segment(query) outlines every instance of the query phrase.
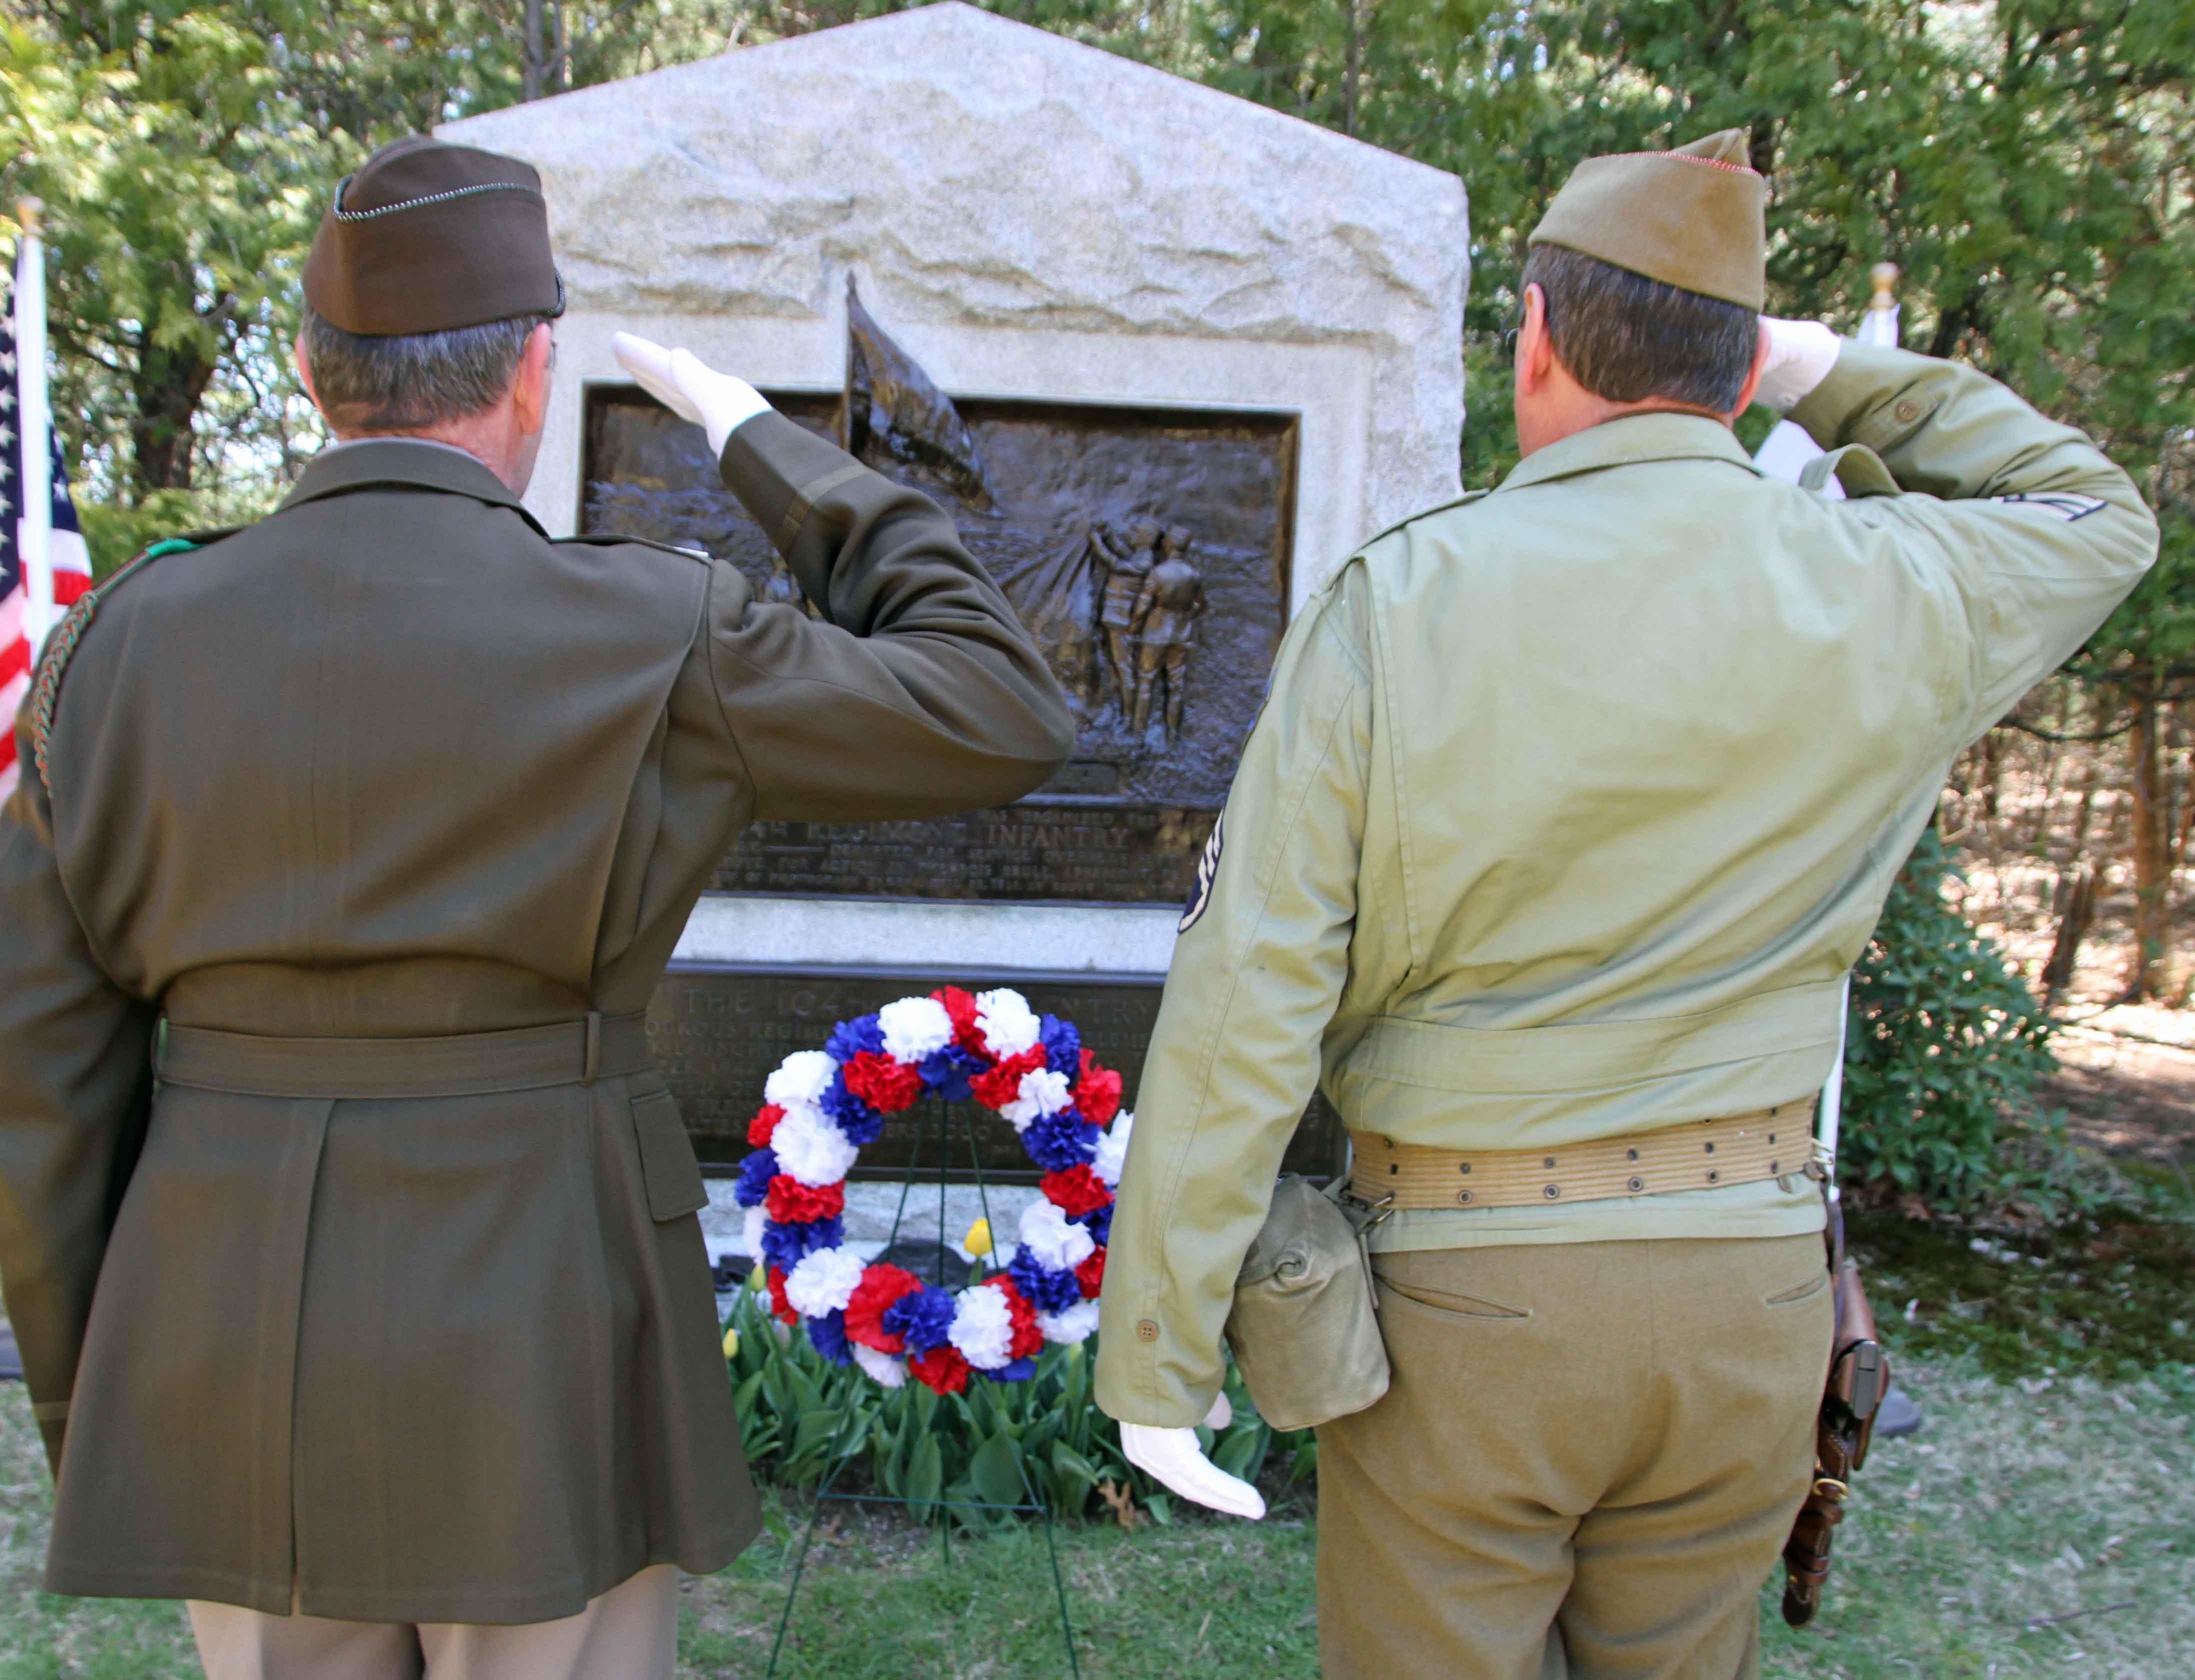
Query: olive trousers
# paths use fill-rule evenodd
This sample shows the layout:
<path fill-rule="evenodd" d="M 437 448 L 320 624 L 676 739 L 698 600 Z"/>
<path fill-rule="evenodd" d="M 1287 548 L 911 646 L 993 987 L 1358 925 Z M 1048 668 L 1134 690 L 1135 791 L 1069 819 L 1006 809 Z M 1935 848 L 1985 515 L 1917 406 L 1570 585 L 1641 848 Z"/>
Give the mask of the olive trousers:
<path fill-rule="evenodd" d="M 1380 1320 L 1391 1366 L 1391 1390 L 1373 1407 L 1319 1429 L 1318 1609 L 1322 1666 L 1328 1680 L 1745 1680 L 1759 1674 L 1759 1590 L 1777 1561 L 1812 1475 L 1813 1432 L 1832 1336 L 1831 1292 L 1821 1238 L 1679 1239 L 1443 1250 L 1376 1256 Z"/>
<path fill-rule="evenodd" d="M 207 1680 L 671 1680 L 676 1646 L 677 1570 L 668 1564 L 644 1568 L 573 1615 L 551 1621 L 509 1625 L 360 1622 L 300 1615 L 278 1616 L 230 1605 L 189 1600 L 188 1610 Z"/>

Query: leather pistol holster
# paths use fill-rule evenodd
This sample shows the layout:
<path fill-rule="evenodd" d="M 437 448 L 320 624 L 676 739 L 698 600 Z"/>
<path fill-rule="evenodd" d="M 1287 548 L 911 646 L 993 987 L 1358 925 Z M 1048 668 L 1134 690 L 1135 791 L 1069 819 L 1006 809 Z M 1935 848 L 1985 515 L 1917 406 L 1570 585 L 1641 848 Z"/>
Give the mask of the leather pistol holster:
<path fill-rule="evenodd" d="M 1783 1552 L 1787 1574 L 1782 1614 L 1793 1627 L 1806 1625 L 1817 1613 L 1829 1572 L 1832 1539 L 1843 1516 L 1851 1477 L 1865 1462 L 1877 1409 L 1890 1382 L 1890 1365 L 1876 1336 L 1875 1325 L 1855 1261 L 1845 1254 L 1841 1210 L 1831 1203 L 1828 1238 L 1833 1281 L 1835 1325 L 1826 1386 L 1817 1427 L 1817 1460 L 1814 1476 Z"/>

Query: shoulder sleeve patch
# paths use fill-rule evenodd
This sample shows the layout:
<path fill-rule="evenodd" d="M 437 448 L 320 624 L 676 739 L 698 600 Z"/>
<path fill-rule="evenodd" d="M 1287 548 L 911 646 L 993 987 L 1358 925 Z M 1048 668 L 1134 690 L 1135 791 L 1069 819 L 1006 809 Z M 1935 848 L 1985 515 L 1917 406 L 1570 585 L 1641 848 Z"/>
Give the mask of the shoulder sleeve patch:
<path fill-rule="evenodd" d="M 1178 932 L 1187 933 L 1202 916 L 1211 900 L 1223 847 L 1224 811 L 1215 817 L 1214 825 L 1200 860 L 1196 879 L 1178 924 Z"/>

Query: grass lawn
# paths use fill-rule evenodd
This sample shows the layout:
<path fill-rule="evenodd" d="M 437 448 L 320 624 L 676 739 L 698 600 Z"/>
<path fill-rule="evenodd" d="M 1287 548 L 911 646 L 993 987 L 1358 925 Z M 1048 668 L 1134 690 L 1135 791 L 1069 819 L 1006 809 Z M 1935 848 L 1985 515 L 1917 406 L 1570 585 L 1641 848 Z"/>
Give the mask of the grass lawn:
<path fill-rule="evenodd" d="M 2195 1673 L 2195 1239 L 2185 1222 L 2103 1221 L 2047 1237 L 2006 1237 L 1860 1218 L 1852 1228 L 1902 1379 L 1927 1410 L 1920 1437 L 1881 1444 L 1861 1478 L 1823 1618 L 1802 1634 L 1782 1627 L 1772 1584 L 1761 1598 L 1768 1675 L 1831 1680 L 1962 1680 L 2067 1671 L 2123 1680 L 2180 1680 Z M 1275 1485 L 1273 1516 L 1256 1526 L 1200 1517 L 1125 1530 L 1109 1519 L 1055 1531 L 1082 1674 L 1092 1680 L 1276 1680 L 1316 1675 L 1312 1501 Z M 809 1557 L 781 1674 L 790 1680 L 1051 1677 L 1067 1673 L 1048 1554 L 1040 1528 L 941 1538 L 876 1507 L 833 1503 Z M 199 1674 L 181 1607 L 164 1602 L 61 1600 L 37 1591 L 51 1493 L 24 1389 L 0 1383 L 0 1680 L 158 1680 Z M 725 1573 L 683 1583 L 680 1673 L 693 1679 L 763 1676 L 809 1504 L 801 1495 L 772 1495 L 767 1535 Z"/>

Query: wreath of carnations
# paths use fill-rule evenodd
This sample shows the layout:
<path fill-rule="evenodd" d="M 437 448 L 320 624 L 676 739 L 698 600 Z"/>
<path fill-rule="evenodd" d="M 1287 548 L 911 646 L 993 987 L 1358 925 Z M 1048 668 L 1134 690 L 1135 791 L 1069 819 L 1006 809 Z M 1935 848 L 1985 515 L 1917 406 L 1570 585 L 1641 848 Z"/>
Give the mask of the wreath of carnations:
<path fill-rule="evenodd" d="M 770 1075 L 747 1138 L 755 1151 L 740 1163 L 735 1198 L 747 1210 L 747 1248 L 763 1270 L 773 1311 L 833 1363 L 858 1365 L 884 1387 L 900 1388 L 910 1377 L 942 1394 L 962 1392 L 972 1378 L 1027 1381 L 1045 1343 L 1077 1344 L 1095 1331 L 1115 1196 L 1133 1117 L 1119 1113 L 1122 1079 L 1098 1062 L 1071 1022 L 1035 1013 L 1019 993 L 1001 989 L 973 995 L 948 986 L 838 1025 L 822 1050 L 795 1052 Z M 844 1241 L 844 1179 L 888 1117 L 926 1096 L 978 1102 L 1010 1122 L 1043 1175 L 1040 1197 L 1022 1215 L 1015 1252 L 1005 1266 L 955 1293 L 929 1285 L 900 1267 L 866 1261 Z"/>

